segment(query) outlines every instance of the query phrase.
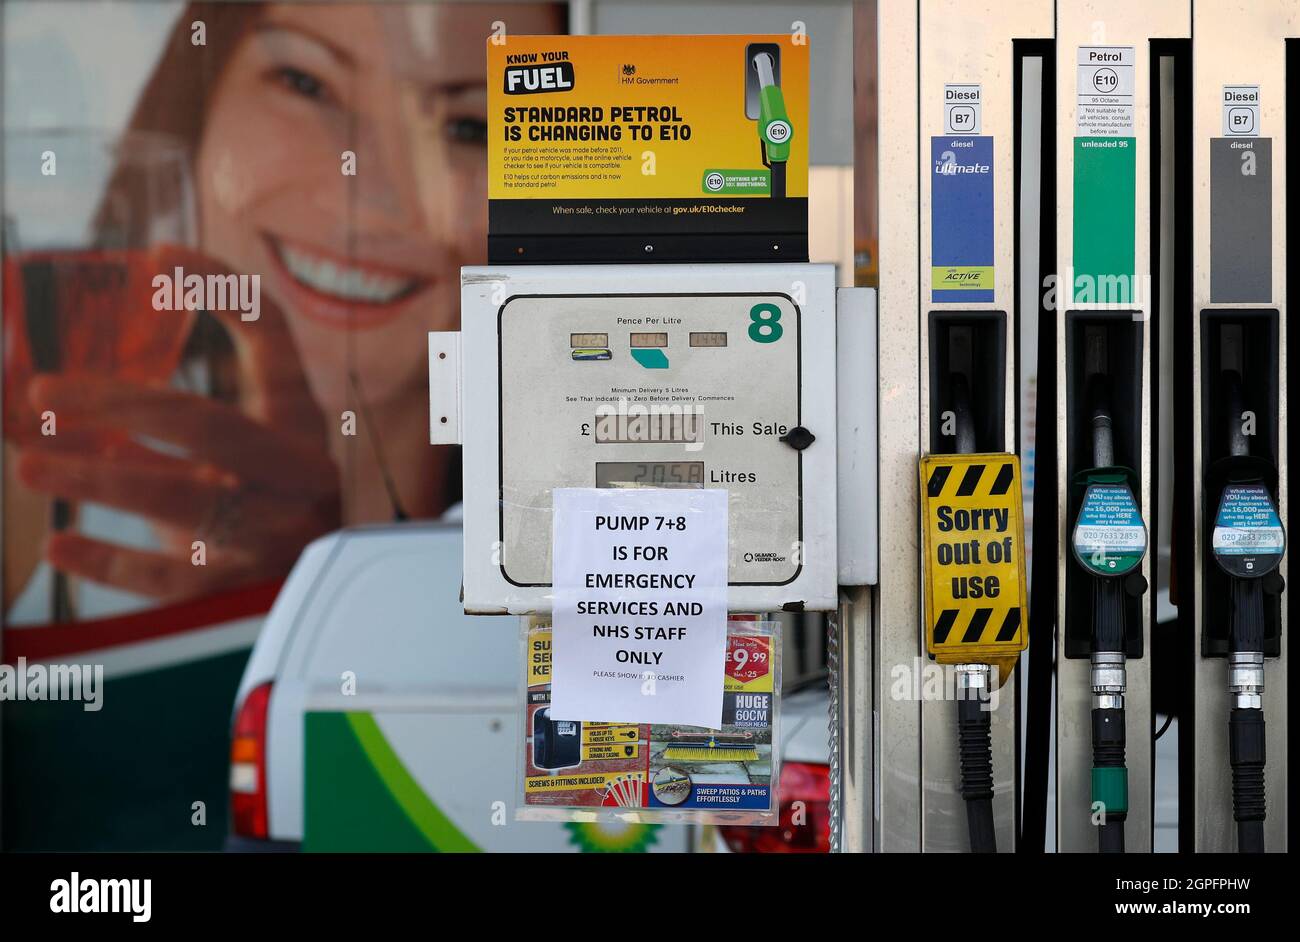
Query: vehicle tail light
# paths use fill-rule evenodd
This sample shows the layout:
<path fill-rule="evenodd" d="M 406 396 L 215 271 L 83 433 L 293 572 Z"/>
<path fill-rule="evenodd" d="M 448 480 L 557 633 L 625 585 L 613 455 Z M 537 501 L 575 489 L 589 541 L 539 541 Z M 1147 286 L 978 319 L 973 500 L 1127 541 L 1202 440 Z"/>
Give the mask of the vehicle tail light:
<path fill-rule="evenodd" d="M 239 708 L 234 725 L 231 748 L 230 782 L 232 821 L 232 829 L 235 834 L 245 837 L 265 839 L 269 837 L 266 767 L 266 740 L 268 707 L 272 684 L 266 683 L 251 690 Z"/>
<path fill-rule="evenodd" d="M 824 764 L 788 762 L 783 764 L 780 777 L 780 822 L 778 826 L 720 826 L 719 831 L 731 851 L 742 853 L 829 853 L 829 767 Z"/>

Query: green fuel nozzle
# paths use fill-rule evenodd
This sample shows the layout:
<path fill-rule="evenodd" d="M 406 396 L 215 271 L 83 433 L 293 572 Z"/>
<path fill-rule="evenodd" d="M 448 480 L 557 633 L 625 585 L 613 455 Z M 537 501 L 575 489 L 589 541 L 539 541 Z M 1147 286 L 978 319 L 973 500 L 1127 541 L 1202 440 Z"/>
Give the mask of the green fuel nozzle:
<path fill-rule="evenodd" d="M 758 74 L 759 90 L 759 114 L 757 125 L 764 165 L 768 167 L 772 174 L 771 196 L 784 196 L 785 165 L 790 155 L 790 142 L 793 136 L 793 130 L 786 110 L 782 91 L 775 78 L 775 60 L 770 52 L 760 52 L 753 56 L 752 64 Z"/>
<path fill-rule="evenodd" d="M 1144 592 L 1147 587 L 1139 569 L 1147 548 L 1147 532 L 1133 491 L 1137 476 L 1131 469 L 1115 465 L 1112 417 L 1105 375 L 1096 372 L 1088 378 L 1086 393 L 1092 437 L 1093 467 L 1076 475 L 1075 484 L 1084 490 L 1072 537 L 1074 559 L 1092 578 L 1091 670 L 1093 767 L 1091 777 L 1092 813 L 1100 815 L 1098 838 L 1101 853 L 1124 852 L 1124 824 L 1128 808 L 1124 698 L 1126 691 L 1126 620 L 1127 596 Z"/>

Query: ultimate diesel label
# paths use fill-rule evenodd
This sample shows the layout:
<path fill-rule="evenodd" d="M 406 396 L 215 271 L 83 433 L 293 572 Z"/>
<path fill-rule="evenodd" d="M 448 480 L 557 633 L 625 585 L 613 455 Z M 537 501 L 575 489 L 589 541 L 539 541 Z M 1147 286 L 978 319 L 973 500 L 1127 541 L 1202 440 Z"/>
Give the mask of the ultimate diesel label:
<path fill-rule="evenodd" d="M 500 449 L 502 479 L 501 568 L 506 578 L 519 585 L 546 585 L 551 571 L 552 487 L 638 488 L 723 488 L 729 491 L 729 582 L 780 585 L 798 576 L 801 540 L 801 453 L 788 438 L 800 424 L 799 307 L 785 294 L 676 296 L 524 296 L 507 299 L 499 313 L 502 386 L 519 376 L 531 375 L 529 395 L 502 395 Z"/>

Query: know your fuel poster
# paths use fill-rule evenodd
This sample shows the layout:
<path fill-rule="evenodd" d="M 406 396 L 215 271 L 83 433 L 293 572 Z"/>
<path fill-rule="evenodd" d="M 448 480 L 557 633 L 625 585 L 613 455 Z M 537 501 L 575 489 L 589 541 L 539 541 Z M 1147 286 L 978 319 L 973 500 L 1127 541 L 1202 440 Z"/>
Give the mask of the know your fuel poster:
<path fill-rule="evenodd" d="M 760 36 L 494 36 L 488 40 L 489 150 L 489 255 L 492 262 L 567 261 L 806 260 L 809 123 L 809 47 L 806 35 Z"/>

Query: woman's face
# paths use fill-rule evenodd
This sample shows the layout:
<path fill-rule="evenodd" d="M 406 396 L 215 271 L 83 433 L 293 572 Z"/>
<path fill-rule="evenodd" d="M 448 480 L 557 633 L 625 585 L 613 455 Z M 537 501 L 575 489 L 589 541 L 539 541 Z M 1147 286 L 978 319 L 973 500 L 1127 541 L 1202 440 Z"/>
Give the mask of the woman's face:
<path fill-rule="evenodd" d="M 423 389 L 427 330 L 457 329 L 459 313 L 458 268 L 481 260 L 486 241 L 486 123 L 485 48 L 493 20 L 502 20 L 510 33 L 552 33 L 562 27 L 551 7 L 525 6 L 502 8 L 465 4 L 434 6 L 411 4 L 394 5 L 271 4 L 228 61 L 212 100 L 196 164 L 204 247 L 239 272 L 262 275 L 262 289 L 284 309 L 315 397 L 331 413 L 348 402 L 348 372 L 355 367 L 367 400 L 378 403 Z"/>

